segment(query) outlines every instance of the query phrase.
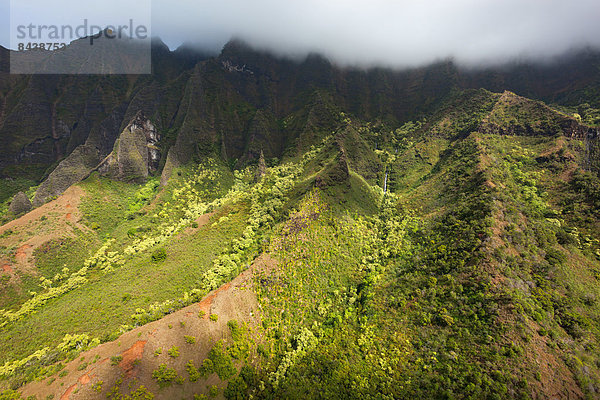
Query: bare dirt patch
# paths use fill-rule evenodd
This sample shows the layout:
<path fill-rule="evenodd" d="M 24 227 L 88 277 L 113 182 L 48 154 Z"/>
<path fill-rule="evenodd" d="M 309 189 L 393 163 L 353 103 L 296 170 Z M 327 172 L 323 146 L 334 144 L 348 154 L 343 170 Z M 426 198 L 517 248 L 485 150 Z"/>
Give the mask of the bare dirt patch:
<path fill-rule="evenodd" d="M 198 304 L 200 312 L 204 312 L 205 315 L 202 317 L 208 321 L 212 304 L 214 300 L 220 292 L 225 291 L 229 289 L 231 284 L 228 283 L 217 289 L 206 297 Z"/>
<path fill-rule="evenodd" d="M 537 366 L 540 373 L 540 380 L 532 383 L 536 398 L 545 399 L 543 398 L 556 399 L 562 398 L 567 399 L 577 399 L 584 398 L 583 394 L 572 373 L 557 356 L 553 350 L 549 347 L 547 338 L 534 333 L 531 341 L 525 348 L 525 354 L 530 363 Z M 530 328 L 535 332 L 540 328 L 536 323 L 529 321 Z"/>
<path fill-rule="evenodd" d="M 60 400 L 70 400 L 70 397 L 71 395 L 77 387 L 76 383 L 75 385 L 70 386 L 67 390 L 60 398 Z"/>
<path fill-rule="evenodd" d="M 15 262 L 12 268 L 16 271 L 33 275 L 37 274 L 33 252 L 37 248 L 50 240 L 75 236 L 75 230 L 88 231 L 87 227 L 80 222 L 81 214 L 78 208 L 81 201 L 81 197 L 85 194 L 82 188 L 78 186 L 72 186 L 62 195 L 56 199 L 35 209 L 19 218 L 0 227 L 0 235 L 13 232 L 0 239 L 0 246 L 16 248 L 14 255 Z M 4 264 L 9 264 L 11 260 L 0 260 Z"/>
<path fill-rule="evenodd" d="M 140 340 L 136 342 L 135 341 L 134 345 L 124 352 L 122 354 L 122 360 L 119 364 L 119 366 L 122 370 L 125 377 L 129 378 L 134 375 L 134 370 L 136 361 L 141 360 L 143 355 L 144 349 L 147 342 L 146 340 Z"/>
<path fill-rule="evenodd" d="M 31 248 L 32 250 L 32 245 L 28 244 L 24 244 L 18 248 L 15 254 L 15 258 L 17 263 L 23 264 L 26 263 L 29 257 L 32 253 Z"/>
<path fill-rule="evenodd" d="M 91 378 L 89 374 L 84 374 L 83 376 L 79 378 L 78 383 L 82 385 L 86 385 L 90 383 L 92 376 Z"/>
<path fill-rule="evenodd" d="M 199 217 L 194 221 L 198 226 L 195 228 L 190 227 L 185 230 L 184 232 L 189 235 L 193 234 L 197 232 L 203 227 L 207 224 L 208 224 L 212 216 L 215 215 L 215 211 L 210 213 L 204 214 Z"/>

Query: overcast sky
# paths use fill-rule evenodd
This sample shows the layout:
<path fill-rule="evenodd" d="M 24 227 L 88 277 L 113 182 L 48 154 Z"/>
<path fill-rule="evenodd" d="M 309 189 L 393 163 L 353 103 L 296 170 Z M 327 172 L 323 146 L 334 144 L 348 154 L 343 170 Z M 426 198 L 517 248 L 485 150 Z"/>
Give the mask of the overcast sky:
<path fill-rule="evenodd" d="M 471 64 L 505 62 L 514 58 L 541 59 L 552 57 L 573 48 L 588 46 L 600 49 L 600 0 L 302 0 L 152 0 L 152 35 L 161 37 L 172 49 L 186 41 L 218 51 L 233 35 L 242 38 L 255 46 L 290 55 L 300 56 L 309 52 L 319 52 L 341 64 L 376 65 L 402 67 L 419 65 L 451 57 L 462 63 Z M 43 1 L 37 12 L 50 23 L 61 18 L 71 18 L 75 21 L 81 17 L 72 7 L 59 7 L 56 2 Z M 9 28 L 10 0 L 0 0 L 1 45 L 9 46 Z M 115 7 L 110 10 L 124 18 L 136 17 L 127 7 Z M 107 2 L 80 0 L 76 4 L 99 5 Z M 23 4 L 32 0 L 13 0 Z"/>

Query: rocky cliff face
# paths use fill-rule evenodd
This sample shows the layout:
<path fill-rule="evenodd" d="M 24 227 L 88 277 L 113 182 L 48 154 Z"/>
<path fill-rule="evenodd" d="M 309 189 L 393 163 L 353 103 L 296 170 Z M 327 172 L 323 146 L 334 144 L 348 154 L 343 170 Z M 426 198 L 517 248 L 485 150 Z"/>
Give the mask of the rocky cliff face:
<path fill-rule="evenodd" d="M 122 105 L 114 109 L 107 118 L 91 127 L 89 135 L 83 144 L 79 145 L 63 160 L 56 167 L 42 183 L 36 192 L 34 203 L 36 207 L 46 202 L 50 198 L 62 194 L 67 188 L 88 176 L 99 164 L 111 150 L 114 143 L 118 135 L 119 130 L 126 108 Z"/>
<path fill-rule="evenodd" d="M 600 62 L 599 57 L 587 54 L 556 66 L 534 67 L 516 66 L 478 71 L 462 70 L 449 61 L 405 71 L 380 69 L 362 70 L 335 66 L 322 57 L 311 56 L 302 61 L 281 60 L 265 52 L 255 51 L 240 41 L 233 41 L 226 46 L 218 57 L 208 59 L 188 51 L 171 52 L 164 45 L 156 44 L 153 53 L 154 70 L 151 76 L 68 77 L 16 76 L 0 74 L 0 172 L 16 165 L 25 168 L 36 168 L 36 179 L 43 179 L 46 168 L 58 164 L 41 185 L 35 200 L 36 206 L 86 176 L 110 154 L 122 154 L 136 148 L 137 138 L 124 136 L 123 142 L 115 148 L 115 141 L 141 109 L 162 137 L 160 159 L 152 161 L 161 170 L 164 184 L 173 168 L 209 154 L 218 156 L 238 167 L 256 162 L 262 149 L 267 159 L 286 157 L 300 152 L 336 127 L 338 114 L 342 110 L 365 120 L 382 120 L 392 125 L 421 118 L 444 106 L 461 89 L 476 87 L 509 89 L 534 98 L 575 104 L 576 99 L 560 95 L 575 81 L 586 81 L 593 87 L 600 87 L 600 78 L 592 71 Z M 583 137 L 589 134 L 573 118 L 554 116 L 531 124 L 527 121 L 508 121 L 503 119 L 505 114 L 514 115 L 510 107 L 529 107 L 528 112 L 547 114 L 539 104 L 522 103 L 517 96 L 504 94 L 480 129 L 484 132 L 510 134 L 534 134 L 560 131 Z M 146 160 L 137 149 L 141 158 L 131 165 L 132 177 L 143 179 Z M 576 65 L 578 59 L 586 65 L 571 69 L 567 77 L 561 69 L 566 65 Z M 126 179 L 128 166 L 121 171 L 111 175 Z"/>
<path fill-rule="evenodd" d="M 178 94 L 168 89 L 176 86 L 173 82 L 207 55 L 189 50 L 172 52 L 159 40 L 152 44 L 153 75 L 132 76 L 114 75 L 109 76 L 23 75 L 8 75 L 10 51 L 0 48 L 0 139 L 0 175 L 14 176 L 14 166 L 41 180 L 46 169 L 69 156 L 80 146 L 91 140 L 102 156 L 106 156 L 113 148 L 114 140 L 139 109 L 151 116 L 159 112 L 159 106 L 163 107 L 160 113 L 166 120 L 161 128 L 167 129 L 173 118 L 174 108 L 179 102 Z M 101 134 L 102 127 L 115 117 L 119 118 L 115 129 Z M 3 173 L 6 168 L 11 169 L 11 173 Z M 90 153 L 91 149 L 86 149 L 84 153 Z"/>
<path fill-rule="evenodd" d="M 149 119 L 144 116 L 143 112 L 138 112 L 134 118 L 123 131 L 119 136 L 115 143 L 113 151 L 109 155 L 101 164 L 98 169 L 101 174 L 119 180 L 130 182 L 139 182 L 144 181 L 148 177 L 150 173 L 155 172 L 158 168 L 160 160 L 160 151 L 158 147 L 160 136 L 155 127 Z"/>
<path fill-rule="evenodd" d="M 32 207 L 32 203 L 24 192 L 18 192 L 14 197 L 10 204 L 9 208 L 9 212 L 16 216 L 30 211 Z"/>
<path fill-rule="evenodd" d="M 589 170 L 593 171 L 600 174 L 600 128 L 594 128 L 590 129 L 584 138 L 585 142 L 586 153 L 585 158 L 585 167 Z"/>

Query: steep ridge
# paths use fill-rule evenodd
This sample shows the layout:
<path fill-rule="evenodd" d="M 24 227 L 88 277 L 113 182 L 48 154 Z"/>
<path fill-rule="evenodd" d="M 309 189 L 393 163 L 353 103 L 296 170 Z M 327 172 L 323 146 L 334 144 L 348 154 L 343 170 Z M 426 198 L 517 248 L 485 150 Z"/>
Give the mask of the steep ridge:
<path fill-rule="evenodd" d="M 160 152 L 156 145 L 160 139 L 159 135 L 151 121 L 144 116 L 143 113 L 139 112 L 120 135 L 115 142 L 115 146 L 113 151 L 101 164 L 98 169 L 102 174 L 115 179 L 145 182 L 149 175 L 157 170 L 160 158 Z"/>
<path fill-rule="evenodd" d="M 565 115 L 553 110 L 541 102 L 537 102 L 518 96 L 506 90 L 498 99 L 491 112 L 482 122 L 479 132 L 490 134 L 515 135 L 553 135 L 560 134 L 574 138 L 585 138 L 596 133 L 592 128 L 583 126 L 572 116 Z"/>

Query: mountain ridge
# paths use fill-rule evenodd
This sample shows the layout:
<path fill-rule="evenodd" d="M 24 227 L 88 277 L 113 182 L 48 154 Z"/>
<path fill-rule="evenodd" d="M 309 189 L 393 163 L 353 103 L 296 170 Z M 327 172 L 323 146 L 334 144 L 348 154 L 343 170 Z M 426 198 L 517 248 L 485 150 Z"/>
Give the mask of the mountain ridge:
<path fill-rule="evenodd" d="M 144 78 L 138 78 L 140 95 L 120 97 L 130 104 L 129 116 L 118 117 L 128 121 L 137 110 L 143 109 L 150 117 L 157 112 L 148 109 L 143 103 L 161 104 L 159 107 L 172 107 L 181 101 L 174 97 L 161 100 L 146 98 L 136 107 L 135 102 L 142 99 L 144 91 L 148 93 L 157 92 L 160 82 L 194 79 L 205 83 L 185 82 L 192 91 L 191 100 L 203 95 L 200 84 L 210 90 L 214 100 L 219 101 L 214 95 L 226 96 L 229 104 L 238 103 L 240 107 L 246 107 L 245 115 L 237 115 L 238 122 L 230 128 L 231 118 L 223 123 L 217 107 L 224 109 L 223 105 L 211 104 L 202 117 L 183 117 L 189 122 L 180 126 L 202 130 L 199 118 L 211 119 L 219 125 L 209 129 L 220 131 L 210 133 L 212 143 L 220 142 L 221 152 L 225 158 L 251 160 L 242 149 L 247 138 L 230 135 L 233 130 L 252 136 L 247 130 L 251 120 L 250 113 L 260 110 L 272 115 L 270 125 L 302 106 L 303 98 L 316 90 L 328 93 L 331 101 L 362 118 L 369 119 L 376 115 L 397 123 L 418 117 L 425 111 L 439 106 L 440 102 L 454 90 L 472 87 L 486 87 L 486 72 L 476 72 L 470 75 L 461 71 L 451 63 L 446 62 L 423 68 L 396 72 L 383 69 L 376 69 L 365 71 L 348 68 L 337 68 L 321 56 L 315 55 L 307 58 L 303 61 L 281 60 L 266 52 L 258 52 L 239 40 L 227 44 L 219 56 L 198 63 L 191 73 L 187 71 L 195 61 L 182 65 L 173 72 L 166 72 L 164 67 L 151 75 L 160 81 L 151 84 L 143 83 Z M 46 139 L 37 139 L 20 153 L 17 159 L 37 160 L 47 165 L 60 160 L 61 156 L 74 150 L 77 144 L 61 145 L 67 139 L 54 138 L 48 133 Z M 153 46 L 154 65 L 169 65 L 164 62 L 178 52 L 170 52 L 162 42 L 155 42 Z M 83 129 L 76 123 L 81 133 L 64 131 L 71 143 L 83 143 L 83 139 L 92 129 L 88 123 Z M 185 115 L 185 111 L 175 108 L 170 111 L 171 116 L 165 116 L 170 122 L 162 124 L 161 130 L 175 130 L 177 121 L 175 115 Z M 11 121 L 11 112 L 4 112 L 9 120 L 0 126 L 3 131 L 23 132 L 23 128 L 9 128 L 20 126 L 21 122 Z M 47 114 L 53 125 L 59 123 L 66 128 L 71 124 L 51 118 L 50 106 L 39 104 L 48 110 L 35 115 Z M 103 139 L 107 141 L 106 148 L 110 148 L 117 134 L 113 132 Z M 1 165 L 8 166 L 6 157 L 7 149 L 3 149 Z M 283 153 L 279 144 L 279 150 L 267 156 L 281 157 Z M 182 154 L 189 149 L 180 149 L 184 162 L 190 158 Z M 43 147 L 56 148 L 60 150 L 52 150 L 51 154 Z M 179 157 L 171 156 L 167 172 L 170 167 L 170 163 Z M 22 113 L 13 113 L 20 121 Z M 101 150 L 100 159 L 108 150 Z M 38 125 L 43 121 L 33 121 L 33 125 Z M 493 69 L 488 75 L 497 76 Z M 597 61 L 592 54 L 588 59 Z M 259 86 L 264 93 L 257 92 Z M 496 82 L 487 86 L 497 86 Z M 253 150 L 254 158 L 258 150 Z M 100 112 L 106 115 L 107 109 Z M 265 146 L 259 143 L 252 146 Z M 172 144 L 178 141 L 171 139 Z"/>

